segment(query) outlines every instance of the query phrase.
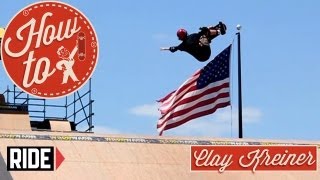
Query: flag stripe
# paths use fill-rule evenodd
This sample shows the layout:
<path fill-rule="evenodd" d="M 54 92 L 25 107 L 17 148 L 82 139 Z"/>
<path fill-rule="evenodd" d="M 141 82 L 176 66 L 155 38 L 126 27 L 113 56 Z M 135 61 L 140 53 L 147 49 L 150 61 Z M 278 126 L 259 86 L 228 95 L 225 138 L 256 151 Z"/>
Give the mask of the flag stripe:
<path fill-rule="evenodd" d="M 169 122 L 166 124 L 170 124 L 175 122 L 179 119 L 181 119 L 185 118 L 189 115 L 195 113 L 199 111 L 202 111 L 206 109 L 207 108 L 213 107 L 217 105 L 218 104 L 223 103 L 227 102 L 226 103 L 230 102 L 230 98 L 229 98 L 227 93 L 223 94 L 220 94 L 218 98 L 220 99 L 216 99 L 216 101 L 215 102 L 212 98 L 211 100 L 209 99 L 201 103 L 201 107 L 200 104 L 189 111 L 185 112 L 185 114 L 179 116 L 175 116 L 171 118 Z"/>
<path fill-rule="evenodd" d="M 170 104 L 169 103 L 173 102 L 173 100 L 177 101 L 178 100 L 186 93 L 187 93 L 197 80 L 200 71 L 196 73 L 190 78 L 182 85 L 177 89 L 179 90 L 174 91 L 168 95 L 164 98 L 158 101 L 162 102 L 162 106 L 166 106 Z"/>
<path fill-rule="evenodd" d="M 172 92 L 167 95 L 163 98 L 159 100 L 156 101 L 158 102 L 163 102 L 170 98 L 173 94 L 174 96 L 174 94 L 176 91 L 176 90 Z"/>
<path fill-rule="evenodd" d="M 173 95 L 172 94 L 172 98 L 167 100 L 162 106 L 161 104 L 161 108 L 163 109 L 166 109 L 171 106 L 173 105 L 173 103 L 177 102 L 182 98 L 188 93 L 191 91 L 193 91 L 197 89 L 194 84 L 196 83 L 194 81 L 193 84 L 189 84 L 188 86 L 184 86 L 187 88 L 182 92 L 178 92 Z"/>
<path fill-rule="evenodd" d="M 180 106 L 180 107 L 175 109 L 169 113 L 164 117 L 159 120 L 158 123 L 157 127 L 161 127 L 165 122 L 170 120 L 171 121 L 173 122 L 176 121 L 175 118 L 183 118 L 194 112 L 193 110 L 196 109 L 203 107 L 203 108 L 208 105 L 210 106 L 215 105 L 216 102 L 219 102 L 220 98 L 221 99 L 227 100 L 222 102 L 228 102 L 230 101 L 229 94 L 229 88 L 228 88 L 220 90 L 223 92 L 215 93 L 215 95 L 211 94 L 210 94 L 206 97 L 203 98 L 198 101 Z M 228 99 L 223 99 L 226 98 Z"/>
<path fill-rule="evenodd" d="M 221 105 L 219 104 L 227 105 L 225 104 L 230 105 L 229 98 L 223 98 L 212 104 L 211 105 L 207 105 L 202 108 L 200 108 L 193 110 L 187 114 L 179 117 L 173 118 L 172 120 L 168 121 L 162 125 L 163 126 L 158 127 L 158 131 L 161 131 L 166 128 L 165 127 L 170 125 L 171 124 L 176 124 L 181 121 L 182 122 L 188 122 L 188 121 L 193 119 L 194 118 L 201 117 L 197 115 L 201 115 L 203 114 L 207 115 L 206 112 L 212 112 L 209 110 L 214 109 L 215 109 L 214 111 L 220 107 Z M 198 114 L 196 115 L 194 117 L 194 114 Z"/>
<path fill-rule="evenodd" d="M 163 127 L 158 129 L 159 135 L 162 135 L 163 131 L 174 128 L 183 124 L 193 119 L 194 119 L 207 115 L 214 113 L 217 109 L 226 107 L 230 105 L 230 102 L 224 102 L 226 103 L 221 103 L 216 105 L 214 108 L 204 111 L 203 111 L 193 114 L 190 116 L 184 119 L 182 119 L 179 121 L 177 121 L 174 123 L 169 124 Z"/>
<path fill-rule="evenodd" d="M 228 84 L 224 84 L 224 85 L 217 87 L 209 89 L 206 91 L 198 95 L 192 96 L 183 100 L 187 100 L 184 103 L 178 102 L 176 107 L 172 108 L 173 109 L 168 110 L 168 112 L 161 117 L 158 123 L 162 123 L 162 119 L 166 118 L 166 119 L 174 112 L 176 112 L 182 109 L 183 108 L 192 107 L 197 103 L 203 101 L 207 99 L 214 98 L 216 97 L 221 93 L 229 92 L 229 88 Z"/>
<path fill-rule="evenodd" d="M 211 93 L 215 93 L 213 92 L 218 91 L 223 88 L 229 87 L 229 78 L 226 79 L 215 83 L 210 84 L 206 89 L 202 89 L 198 90 L 196 88 L 196 83 L 191 89 L 190 87 L 190 92 L 187 93 L 177 101 L 171 103 L 171 106 L 160 107 L 163 112 L 168 113 L 173 109 L 179 106 L 180 105 L 197 100 L 197 98 L 200 98 L 205 95 Z"/>

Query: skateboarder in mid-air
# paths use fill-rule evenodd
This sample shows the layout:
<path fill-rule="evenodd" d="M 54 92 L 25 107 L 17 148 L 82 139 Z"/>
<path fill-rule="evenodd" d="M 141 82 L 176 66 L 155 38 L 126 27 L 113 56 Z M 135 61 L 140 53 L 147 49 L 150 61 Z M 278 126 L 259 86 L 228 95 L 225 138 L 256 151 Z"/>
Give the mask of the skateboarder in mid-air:
<path fill-rule="evenodd" d="M 162 48 L 162 50 L 170 50 L 172 53 L 178 51 L 176 50 L 184 51 L 190 54 L 198 60 L 198 61 L 203 62 L 209 59 L 211 54 L 211 50 L 210 45 L 211 41 L 216 37 L 220 35 L 224 35 L 226 33 L 226 29 L 227 29 L 225 24 L 221 22 L 219 22 L 219 24 L 215 26 L 207 27 L 201 27 L 199 32 L 188 35 L 187 31 L 184 29 L 179 29 L 177 32 L 178 39 L 182 41 L 182 43 L 177 46 L 173 46 L 168 48 Z"/>

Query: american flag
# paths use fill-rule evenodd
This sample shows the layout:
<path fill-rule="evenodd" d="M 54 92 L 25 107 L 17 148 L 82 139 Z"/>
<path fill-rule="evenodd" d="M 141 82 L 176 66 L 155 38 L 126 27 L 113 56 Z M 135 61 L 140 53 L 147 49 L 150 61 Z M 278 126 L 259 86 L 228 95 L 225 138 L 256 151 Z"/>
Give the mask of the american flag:
<path fill-rule="evenodd" d="M 159 110 L 162 116 L 157 123 L 157 129 L 161 137 L 163 131 L 179 126 L 193 119 L 213 113 L 218 109 L 230 105 L 230 59 L 231 45 L 230 45 L 214 58 L 214 59 L 188 79 L 177 89 L 158 101 L 160 104 Z"/>

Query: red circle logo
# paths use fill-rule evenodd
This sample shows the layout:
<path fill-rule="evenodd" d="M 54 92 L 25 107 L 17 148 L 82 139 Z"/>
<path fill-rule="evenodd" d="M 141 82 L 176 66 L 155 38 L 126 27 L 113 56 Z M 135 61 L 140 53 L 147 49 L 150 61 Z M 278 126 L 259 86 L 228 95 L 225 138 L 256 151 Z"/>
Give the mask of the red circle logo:
<path fill-rule="evenodd" d="M 25 92 L 38 97 L 45 98 L 56 98 L 65 96 L 81 88 L 90 78 L 96 66 L 98 59 L 98 40 L 94 28 L 82 12 L 67 4 L 59 2 L 48 2 L 47 1 L 33 4 L 23 9 L 15 15 L 8 25 L 1 44 L 2 58 L 3 64 L 8 75 L 15 84 Z"/>

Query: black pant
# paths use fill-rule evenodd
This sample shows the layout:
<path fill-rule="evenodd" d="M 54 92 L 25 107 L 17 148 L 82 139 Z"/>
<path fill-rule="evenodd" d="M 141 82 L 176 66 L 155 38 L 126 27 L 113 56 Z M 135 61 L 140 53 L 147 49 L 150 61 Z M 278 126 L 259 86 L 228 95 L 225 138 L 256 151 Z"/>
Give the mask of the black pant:
<path fill-rule="evenodd" d="M 193 49 L 188 52 L 189 51 L 186 51 L 198 60 L 198 61 L 202 62 L 206 61 L 210 58 L 211 54 L 211 50 L 210 46 L 199 46 L 201 45 L 197 46 Z"/>

